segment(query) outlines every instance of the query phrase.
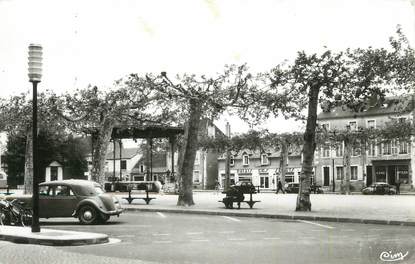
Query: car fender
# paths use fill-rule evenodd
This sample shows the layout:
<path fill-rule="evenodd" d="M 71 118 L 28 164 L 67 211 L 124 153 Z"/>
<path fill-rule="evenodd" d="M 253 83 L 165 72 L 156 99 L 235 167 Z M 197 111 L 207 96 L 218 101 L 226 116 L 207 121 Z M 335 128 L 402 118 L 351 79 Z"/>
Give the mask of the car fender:
<path fill-rule="evenodd" d="M 98 212 L 106 213 L 100 207 L 99 203 L 94 199 L 90 199 L 86 198 L 88 199 L 84 199 L 79 203 L 78 204 L 72 215 L 72 216 L 76 217 L 78 216 L 78 212 L 81 207 L 85 205 L 89 205 L 93 206 Z"/>

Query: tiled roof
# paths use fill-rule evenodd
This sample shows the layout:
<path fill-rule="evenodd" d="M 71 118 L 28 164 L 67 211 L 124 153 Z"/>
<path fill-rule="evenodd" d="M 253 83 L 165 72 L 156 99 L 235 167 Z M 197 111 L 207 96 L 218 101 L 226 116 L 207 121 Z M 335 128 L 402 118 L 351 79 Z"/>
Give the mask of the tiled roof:
<path fill-rule="evenodd" d="M 367 116 L 386 115 L 408 113 L 414 109 L 414 99 L 410 96 L 402 96 L 400 97 L 388 97 L 381 101 L 372 102 L 372 107 L 369 104 L 360 111 L 356 112 L 351 109 L 344 106 L 340 106 L 333 109 L 329 112 L 322 111 L 318 116 L 319 120 L 335 119 L 344 118 L 353 118 Z"/>
<path fill-rule="evenodd" d="M 249 155 L 251 159 L 254 158 L 258 158 L 259 160 L 261 152 L 258 150 L 255 151 L 251 150 L 243 150 L 236 153 L 231 152 L 232 155 L 233 153 L 234 159 L 242 159 L 242 157 L 245 153 Z M 268 154 L 268 158 L 276 158 L 281 157 L 281 152 L 279 151 L 264 151 L 266 152 L 262 152 L 262 153 Z M 297 156 L 301 156 L 301 151 L 299 148 L 298 150 L 294 150 L 289 152 L 289 156 L 292 157 Z M 225 153 L 217 158 L 221 160 L 226 158 L 226 153 Z"/>

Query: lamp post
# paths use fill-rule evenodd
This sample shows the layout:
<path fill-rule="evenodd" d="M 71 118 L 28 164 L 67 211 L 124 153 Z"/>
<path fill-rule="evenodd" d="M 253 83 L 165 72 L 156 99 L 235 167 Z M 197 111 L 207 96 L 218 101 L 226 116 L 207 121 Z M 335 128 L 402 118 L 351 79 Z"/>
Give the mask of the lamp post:
<path fill-rule="evenodd" d="M 38 174 L 38 158 L 37 151 L 38 153 L 37 138 L 37 84 L 41 81 L 42 73 L 42 49 L 41 45 L 33 44 L 29 44 L 29 75 L 28 73 L 29 79 L 33 86 L 33 100 L 32 102 L 33 110 L 32 114 L 33 118 L 32 130 L 33 170 L 33 181 L 32 206 L 33 212 L 32 219 L 31 232 L 40 232 L 39 217 L 39 192 L 38 183 L 39 179 Z"/>

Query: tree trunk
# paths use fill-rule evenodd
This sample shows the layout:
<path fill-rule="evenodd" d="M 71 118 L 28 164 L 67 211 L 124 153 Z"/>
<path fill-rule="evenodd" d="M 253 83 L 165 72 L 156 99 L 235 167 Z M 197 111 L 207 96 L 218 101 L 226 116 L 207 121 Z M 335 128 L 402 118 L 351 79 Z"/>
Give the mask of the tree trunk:
<path fill-rule="evenodd" d="M 281 158 L 280 162 L 281 176 L 281 180 L 280 178 L 283 188 L 285 185 L 285 177 L 287 168 L 288 160 L 288 146 L 286 140 L 282 140 L 281 145 Z"/>
<path fill-rule="evenodd" d="M 345 137 L 347 138 L 344 141 L 345 149 L 344 156 L 345 176 L 345 180 L 344 185 L 342 189 L 342 194 L 350 194 L 350 189 L 351 169 L 351 158 L 352 146 L 349 138 Z"/>
<path fill-rule="evenodd" d="M 179 195 L 177 205 L 180 206 L 190 206 L 194 205 L 192 187 L 193 189 L 193 170 L 196 153 L 197 150 L 199 126 L 201 117 L 201 111 L 200 104 L 194 100 L 190 100 L 190 114 L 189 119 L 185 127 L 184 141 L 183 152 L 183 157 L 180 162 L 182 164 L 179 168 L 180 179 L 179 190 Z"/>
<path fill-rule="evenodd" d="M 27 194 L 32 194 L 33 192 L 33 143 L 32 139 L 33 135 L 31 129 L 29 129 L 26 134 L 27 134 L 26 139 L 25 160 L 24 184 L 24 193 Z"/>
<path fill-rule="evenodd" d="M 99 130 L 96 134 L 92 135 L 93 139 L 92 142 L 93 148 L 91 177 L 92 181 L 99 182 L 97 183 L 103 184 L 105 181 L 105 165 L 107 150 L 109 145 L 114 124 L 113 120 L 107 118 L 103 123 Z"/>
<path fill-rule="evenodd" d="M 303 158 L 302 171 L 300 177 L 300 186 L 298 196 L 297 198 L 296 211 L 311 211 L 310 190 L 310 179 L 312 175 L 313 171 L 313 167 L 314 153 L 316 147 L 315 138 L 315 132 L 317 124 L 317 116 L 318 96 L 320 88 L 316 86 L 311 87 L 309 92 L 308 113 L 306 128 L 304 135 Z"/>

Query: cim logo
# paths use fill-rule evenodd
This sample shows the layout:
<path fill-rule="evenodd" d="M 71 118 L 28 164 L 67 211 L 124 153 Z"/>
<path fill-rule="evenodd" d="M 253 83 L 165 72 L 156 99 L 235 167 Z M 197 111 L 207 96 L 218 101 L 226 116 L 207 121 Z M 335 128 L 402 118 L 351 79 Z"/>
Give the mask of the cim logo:
<path fill-rule="evenodd" d="M 393 253 L 391 252 L 393 251 L 385 251 L 380 254 L 380 260 L 387 262 L 391 262 L 404 260 L 404 259 L 408 254 L 409 253 L 408 250 L 405 254 L 401 252 Z"/>

